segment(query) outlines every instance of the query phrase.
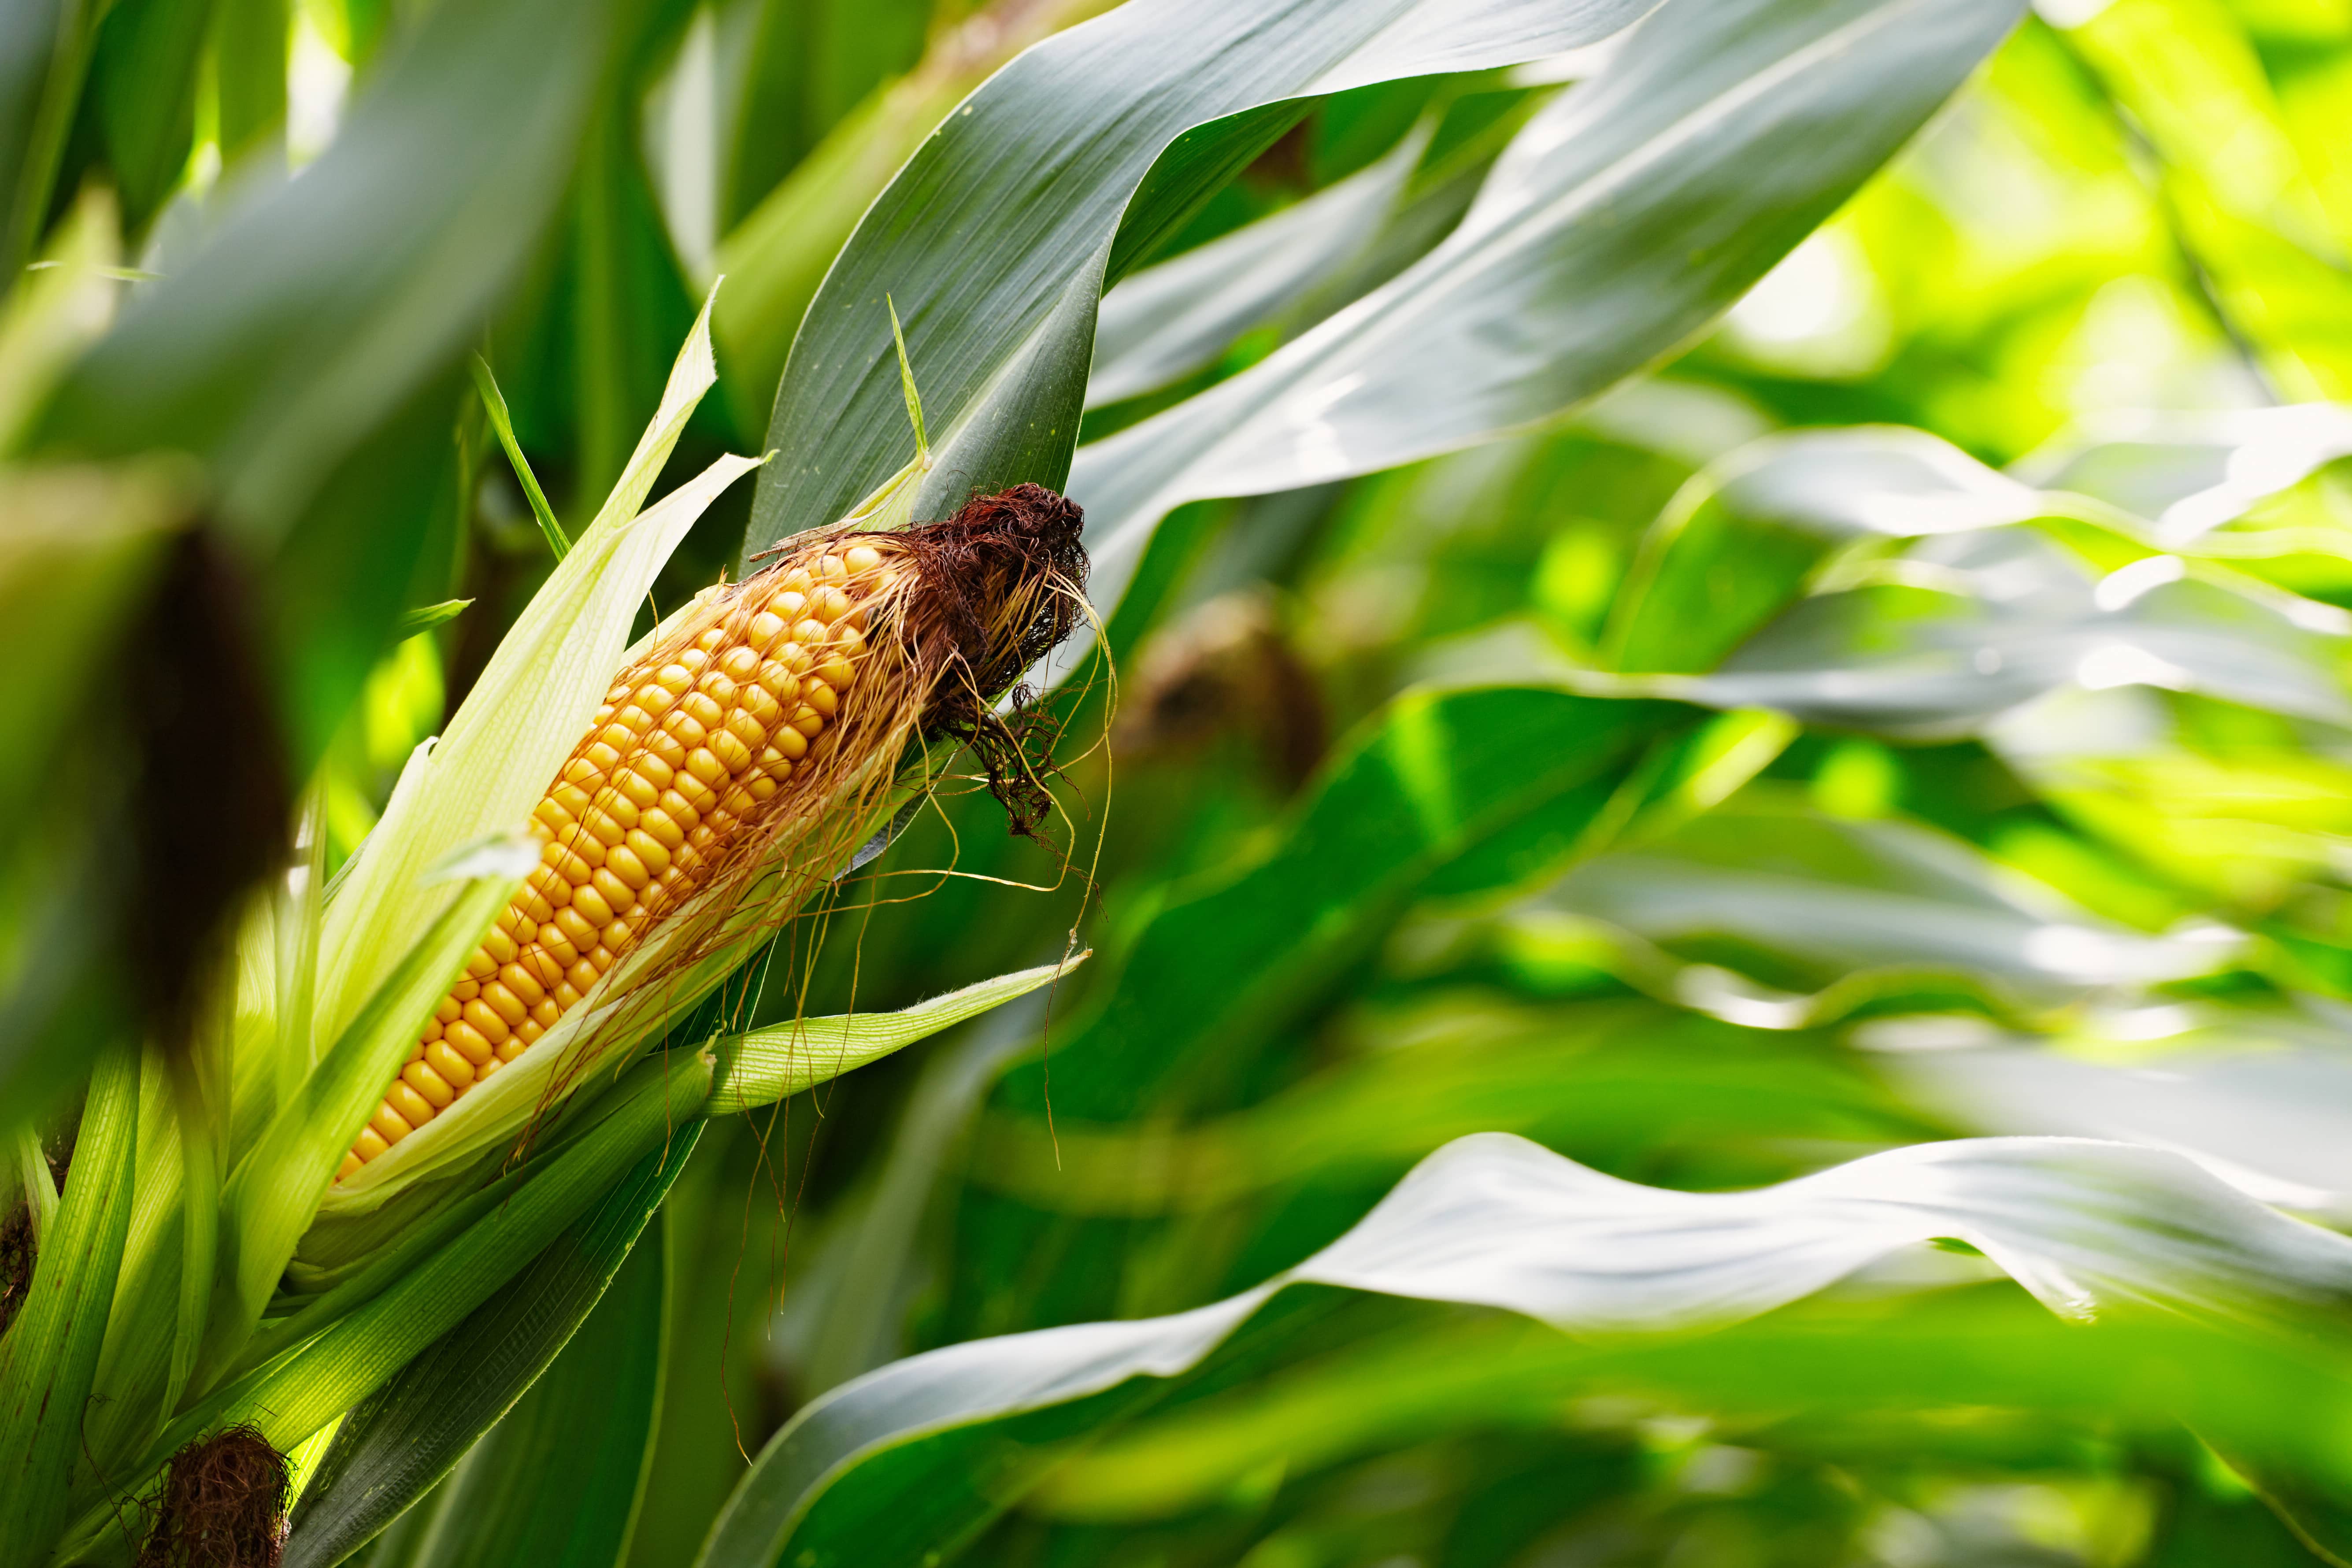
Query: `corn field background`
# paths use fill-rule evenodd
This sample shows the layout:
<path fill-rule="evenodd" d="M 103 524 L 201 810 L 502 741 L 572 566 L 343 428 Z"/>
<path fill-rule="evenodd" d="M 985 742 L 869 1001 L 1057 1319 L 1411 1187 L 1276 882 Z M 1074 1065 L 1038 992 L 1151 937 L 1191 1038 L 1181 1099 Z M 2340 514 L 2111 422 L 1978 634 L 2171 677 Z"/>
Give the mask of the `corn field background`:
<path fill-rule="evenodd" d="M 0 1563 L 1125 1568 L 2256 1568 L 2352 1560 L 2352 7 L 2339 0 L 12 0 L 0 20 Z M 1061 725 L 1055 814 L 1031 841 L 940 739 L 800 842 L 793 907 L 681 960 L 638 1013 L 549 1038 L 378 1173 L 335 1175 L 410 1045 L 539 860 L 518 832 L 630 646 L 837 518 L 925 523 L 1026 482 L 1082 506 L 1093 618 L 1030 674 Z M 190 1499 L 198 1459 L 260 1466 L 250 1520 Z"/>

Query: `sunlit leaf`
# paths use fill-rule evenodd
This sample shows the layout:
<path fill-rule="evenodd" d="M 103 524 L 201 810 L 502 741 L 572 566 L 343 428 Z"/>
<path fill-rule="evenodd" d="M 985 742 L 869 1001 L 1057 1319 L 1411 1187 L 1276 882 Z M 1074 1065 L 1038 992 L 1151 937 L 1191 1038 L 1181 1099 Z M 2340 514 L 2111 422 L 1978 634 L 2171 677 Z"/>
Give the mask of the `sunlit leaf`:
<path fill-rule="evenodd" d="M 707 1568 L 764 1564 L 835 1549 L 848 1529 L 874 1562 L 919 1561 L 920 1543 L 968 1530 L 1043 1478 L 1047 1456 L 1008 1466 L 992 1442 L 997 1424 L 1142 1380 L 1177 1377 L 1252 1321 L 1285 1285 L 1318 1283 L 1363 1291 L 1501 1307 L 1571 1330 L 1645 1333 L 1748 1318 L 1814 1292 L 1866 1263 L 1919 1241 L 1948 1236 L 1977 1247 L 2060 1316 L 2087 1321 L 2151 1312 L 2258 1341 L 2309 1333 L 2335 1345 L 2328 1314 L 2352 1283 L 2352 1241 L 2275 1216 L 2169 1154 L 2082 1141 L 2013 1139 L 1913 1145 L 1755 1193 L 1684 1194 L 1614 1182 L 1515 1138 L 1494 1134 L 1460 1141 L 1432 1157 L 1348 1235 L 1286 1275 L 1243 1295 L 1175 1317 L 1080 1325 L 947 1347 L 874 1373 L 814 1404 L 773 1439 L 705 1548 Z M 1010 1490 L 985 1497 L 961 1488 L 929 1501 L 919 1529 L 889 1529 L 875 1511 L 884 1498 L 919 1494 L 925 1473 L 985 1463 Z"/>

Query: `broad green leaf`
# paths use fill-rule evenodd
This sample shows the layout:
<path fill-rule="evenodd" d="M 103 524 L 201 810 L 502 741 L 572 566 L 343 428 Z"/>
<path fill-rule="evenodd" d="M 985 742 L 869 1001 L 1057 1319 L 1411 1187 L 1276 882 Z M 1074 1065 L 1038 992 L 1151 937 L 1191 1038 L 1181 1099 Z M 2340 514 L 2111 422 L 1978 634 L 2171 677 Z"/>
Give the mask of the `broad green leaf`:
<path fill-rule="evenodd" d="M 1769 437 L 1738 449 L 1690 481 L 1649 531 L 1612 608 L 1601 645 L 1612 668 L 1645 672 L 1696 672 L 1709 669 L 1791 601 L 1835 549 L 1858 539 L 1918 537 L 2024 522 L 2049 512 L 2045 498 L 1924 432 L 1867 426 Z"/>
<path fill-rule="evenodd" d="M 214 0 L 218 15 L 212 37 L 216 56 L 219 133 L 223 154 L 232 159 L 257 148 L 274 131 L 281 129 L 287 109 L 287 72 L 292 0 Z"/>
<path fill-rule="evenodd" d="M 2205 579 L 2162 558 L 2151 558 L 2149 571 L 2125 568 L 2089 586 L 2087 612 L 2074 585 L 2053 582 L 2050 597 L 2026 593 L 2010 612 L 1995 614 L 1969 638 L 1973 665 L 1993 664 L 2026 693 L 2067 682 L 2094 693 L 2130 686 L 2183 692 L 2326 725 L 2352 723 L 2352 707 L 2336 664 L 2348 627 L 2336 608 L 2279 595 L 2244 592 L 2240 582 Z M 1897 727 L 1939 728 L 1951 706 L 1929 685 L 1916 710 L 1895 669 L 1906 638 L 1899 631 L 1884 644 L 1899 656 L 1864 674 L 1856 703 L 1830 693 L 1805 693 L 1788 705 L 1759 694 L 1792 674 L 1791 687 L 1804 687 L 1808 651 L 1821 645 L 1807 630 L 1792 625 L 1787 640 L 1772 635 L 1725 667 L 1734 698 L 1804 713 L 1877 711 Z M 1950 551 L 1964 571 L 1991 566 L 2007 551 L 2002 541 L 1988 540 L 1982 551 Z M 1917 651 L 1950 647 L 1929 616 L 1922 616 Z M 1758 692 L 1740 696 L 1742 665 L 1755 675 Z M 1895 676 L 1882 691 L 1866 689 L 1886 676 Z M 2008 706 L 1997 690 L 1990 706 Z"/>
<path fill-rule="evenodd" d="M 37 1244 L 41 1233 L 54 1222 L 59 1200 L 58 1189 L 38 1136 L 29 1128 L 18 1129 L 9 1136 L 8 1162 L 12 1167 L 0 1175 L 0 1182 L 9 1195 L 5 1202 L 24 1205 L 26 1218 L 33 1240 Z"/>
<path fill-rule="evenodd" d="M 1432 1155 L 1347 1236 L 1257 1290 L 1176 1317 L 1079 1325 L 945 1347 L 877 1371 L 816 1401 L 772 1439 L 705 1547 L 704 1568 L 824 1560 L 856 1539 L 862 1562 L 911 1563 L 961 1539 L 1044 1479 L 1054 1456 L 1032 1448 L 1024 1462 L 992 1441 L 1010 1417 L 1072 1404 L 1140 1379 L 1171 1379 L 1193 1367 L 1291 1286 L 1307 1285 L 1504 1309 L 1582 1333 L 1651 1334 L 1748 1319 L 1814 1293 L 1874 1260 L 1937 1237 L 1968 1241 L 2063 1318 L 2187 1324 L 2268 1349 L 2316 1341 L 2340 1359 L 2345 1344 L 2332 1316 L 2352 1284 L 2352 1242 L 2267 1211 L 2170 1153 L 2064 1139 L 1998 1139 L 1912 1145 L 1762 1190 L 1692 1195 L 1613 1181 L 1519 1139 L 1494 1134 L 1462 1140 Z M 1132 1398 L 1092 1408 L 1113 1419 Z M 869 1474 L 895 1503 L 866 1489 Z"/>
<path fill-rule="evenodd" d="M 664 1291 L 660 1247 L 632 1249 L 699 1138 L 700 1122 L 688 1122 L 666 1147 L 646 1155 L 601 1205 L 347 1417 L 293 1521 L 286 1562 L 305 1568 L 327 1568 L 352 1553 L 464 1462 L 451 1482 L 454 1513 L 420 1562 L 440 1564 L 532 1561 L 610 1564 L 626 1542 L 658 1397 Z"/>
<path fill-rule="evenodd" d="M 1912 1422 L 2006 1426 L 2071 1437 L 2086 1408 L 2102 1412 L 2103 1428 L 2160 1443 L 2181 1416 L 2241 1431 L 2271 1411 L 2326 1422 L 2347 1393 L 2340 1367 L 2171 1325 L 2126 1319 L 2088 1333 L 2047 1316 L 2013 1292 L 1979 1290 L 1811 1303 L 1703 1337 L 1588 1340 L 1491 1313 L 1454 1321 L 1429 1310 L 1395 1313 L 1402 1322 L 1226 1390 L 1205 1389 L 1055 1465 L 1021 1511 L 1076 1525 L 1134 1529 L 1214 1506 L 1268 1467 L 1311 1478 L 1325 1466 L 1479 1432 L 1542 1430 L 1567 1389 L 1703 1413 L 1717 1430 L 1775 1458 L 1802 1462 L 1806 1427 L 1864 1432 Z M 1932 1448 L 1906 1431 L 1902 1448 L 1935 1465 Z M 1776 1431 L 1773 1416 L 1795 1407 L 1811 1418 Z M 1974 1468 L 1958 1453 L 1945 1459 L 1959 1474 Z M 2312 1446 L 2294 1444 L 2307 1468 Z M 1874 1459 L 1866 1439 L 1855 1457 Z"/>
<path fill-rule="evenodd" d="M 138 1055 L 133 1048 L 118 1044 L 97 1058 L 60 1204 L 40 1239 L 31 1291 L 0 1344 L 0 1564 L 27 1568 L 44 1562 L 69 1516 L 68 1484 L 80 1450 L 80 1417 L 95 1375 L 132 1207 L 140 1107 Z"/>
<path fill-rule="evenodd" d="M 2208 276 L 2207 288 L 2233 329 L 2242 334 L 2288 402 L 2352 392 L 2352 339 L 2341 327 L 2352 290 L 2344 269 L 2344 246 L 2352 241 L 2352 205 L 2325 203 L 2304 167 L 2257 50 L 2238 20 L 2210 0 L 2121 0 L 2070 22 L 2063 35 L 2112 96 L 2133 130 L 2158 155 L 2155 172 L 2185 247 Z"/>
<path fill-rule="evenodd" d="M 855 42 L 862 53 L 888 34 L 867 7 L 858 7 L 856 26 L 836 24 L 806 7 L 764 7 L 747 57 L 727 178 L 730 211 L 750 208 L 722 241 L 715 269 L 735 280 L 719 310 L 716 328 L 736 384 L 761 405 L 736 409 L 747 440 L 760 430 L 797 329 L 833 261 L 871 203 L 949 112 L 1006 61 L 1052 33 L 1108 8 L 1113 0 L 998 0 L 950 28 L 938 29 L 913 71 L 871 89 L 856 103 L 835 103 L 823 137 L 793 164 L 793 138 L 779 136 L 777 122 L 825 115 L 838 81 L 804 79 L 804 73 L 825 74 L 824 50 L 811 48 L 803 29 L 822 30 L 835 46 Z"/>
<path fill-rule="evenodd" d="M 2095 420 L 2019 465 L 2021 476 L 2047 490 L 2072 492 L 2147 519 L 2152 541 L 2165 548 L 2225 552 L 2233 541 L 2212 532 L 2335 459 L 2352 454 L 2352 413 L 2333 402 L 2196 413 L 2153 411 L 2119 413 Z"/>
<path fill-rule="evenodd" d="M 681 275 L 646 170 L 639 135 L 640 115 L 616 93 L 598 111 L 585 132 L 570 203 L 572 248 L 568 308 L 558 328 L 569 340 L 571 408 L 579 489 L 593 496 L 613 481 L 627 462 L 646 402 L 658 395 L 676 340 L 697 323 L 693 292 Z M 660 37 L 648 37 L 635 46 L 651 57 L 665 47 Z M 683 20 L 691 11 L 673 5 L 651 9 Z"/>
<path fill-rule="evenodd" d="M 805 1382 L 813 1393 L 823 1391 L 894 1359 L 904 1351 L 903 1304 L 926 1268 L 920 1251 L 922 1223 L 932 1206 L 940 1176 L 965 1140 L 977 1109 L 1004 1068 L 1029 1050 L 1048 1009 L 1033 992 L 1033 998 L 1001 1009 L 960 1043 L 928 1064 L 882 1161 L 879 1185 L 869 1199 L 855 1210 L 854 1222 L 829 1245 L 845 1249 L 823 1299 L 821 1321 L 812 1334 L 805 1360 Z"/>
<path fill-rule="evenodd" d="M 2034 700 L 2070 687 L 2095 693 L 2133 686 L 2189 693 L 2335 726 L 2352 721 L 2336 652 L 2352 623 L 2339 608 L 2293 595 L 2221 568 L 2150 553 L 2099 574 L 2062 529 L 1985 528 L 1932 537 L 1895 555 L 1864 551 L 1828 561 L 1828 541 L 1790 529 L 1757 528 L 1724 511 L 1727 528 L 1692 537 L 1675 572 L 1694 595 L 1676 614 L 1712 605 L 1734 629 L 1778 613 L 1706 675 L 1566 674 L 1556 677 L 1579 689 L 1775 708 L 1803 719 L 1923 737 L 1964 734 L 1998 717 Z M 1819 570 L 1811 597 L 1794 597 L 1801 576 Z M 1713 634 L 1696 641 L 1701 653 L 1719 651 Z M 1653 629 L 1671 623 L 1662 601 Z M 2138 550 L 2106 535 L 2126 557 Z"/>
<path fill-rule="evenodd" d="M 1769 761 L 1790 727 L 1732 715 L 1706 722 L 1686 707 L 1580 698 L 1555 691 L 1502 687 L 1409 692 L 1366 726 L 1260 852 L 1192 885 L 1164 889 L 1140 910 L 1114 988 L 1005 1078 L 992 1100 L 995 1111 L 1027 1121 L 1159 1124 L 1243 1103 L 1272 1061 L 1291 1055 L 1301 1028 L 1370 966 L 1409 908 L 1426 901 L 1483 901 L 1543 883 L 1568 864 L 1721 797 Z M 972 1256 L 949 1310 L 962 1333 L 1105 1314 L 1119 1279 L 1093 1249 L 1118 1241 L 1050 1205 L 996 1214 L 984 1240 L 959 1239 L 959 1249 L 991 1247 L 987 1261 Z M 1197 1300 L 1200 1272 L 1170 1288 Z M 1040 1188 L 1081 1178 L 1038 1173 Z"/>
<path fill-rule="evenodd" d="M 2294 705 L 2258 699 L 2243 706 L 2196 696 L 2193 690 L 2222 661 L 2249 668 L 2268 639 L 2214 635 L 2194 677 L 2167 680 L 2192 690 L 2174 693 L 2130 682 L 2087 682 L 2003 716 L 1989 730 L 1987 738 L 2005 762 L 2065 821 L 2164 880 L 2221 903 L 2231 919 L 2249 920 L 2266 915 L 2328 863 L 2352 820 L 2343 814 L 2349 780 L 2343 765 L 2308 744 Z M 2330 689 L 2325 675 L 2313 690 Z"/>
<path fill-rule="evenodd" d="M 1185 500 L 1286 489 L 1370 471 L 1550 420 L 1679 346 L 1733 302 L 1888 158 L 2008 31 L 2021 9 L 2005 0 L 1859 0 L 1828 6 L 1784 0 L 1672 0 L 1643 22 L 1602 71 L 1540 112 L 1503 156 L 1464 223 L 1425 259 L 1261 363 L 1192 400 L 1088 448 L 1073 468 L 1069 490 L 1090 509 L 1097 599 L 1113 603 L 1159 517 Z"/>
<path fill-rule="evenodd" d="M 875 203 L 810 306 L 779 392 L 768 441 L 781 454 L 755 494 L 747 552 L 841 515 L 898 466 L 893 367 L 877 352 L 887 323 L 876 307 L 886 289 L 897 299 L 932 417 L 940 465 L 915 509 L 926 517 L 970 489 L 1062 480 L 1075 438 L 1100 290 L 1296 115 L 1275 106 L 1395 77 L 1504 65 L 1605 37 L 1642 13 L 1640 0 L 1578 0 L 1552 6 L 1515 0 L 1450 8 L 1421 0 L 1291 0 L 1274 9 L 1239 0 L 1142 0 L 1038 44 L 993 77 L 945 121 Z M 939 221 L 945 204 L 984 216 L 985 230 Z"/>
<path fill-rule="evenodd" d="M 835 1077 L 1054 983 L 1083 963 L 1092 954 L 1080 951 L 1061 963 L 1038 967 L 979 983 L 895 1012 L 814 1019 L 755 1031 L 722 1041 L 715 1048 L 720 1062 L 706 1113 L 716 1115 L 738 1113 L 770 1103 Z"/>
<path fill-rule="evenodd" d="M 1242 333 L 1282 314 L 1360 253 L 1391 215 L 1428 141 L 1426 131 L 1412 135 L 1382 160 L 1287 209 L 1171 260 L 1132 274 L 1105 296 L 1099 308 L 1094 363 L 1087 386 L 1088 406 L 1111 403 L 1156 390 L 1213 362 Z"/>
<path fill-rule="evenodd" d="M 614 0 L 581 6 L 518 0 L 433 12 L 357 101 L 335 141 L 319 161 L 220 233 L 191 264 L 137 303 L 62 389 L 46 427 L 52 442 L 108 453 L 166 444 L 198 453 L 224 483 L 226 509 L 256 547 L 278 540 L 320 480 L 362 435 L 455 360 L 484 308 L 530 246 L 562 186 L 579 129 L 626 7 Z"/>
<path fill-rule="evenodd" d="M 14 451 L 44 399 L 66 369 L 110 323 L 121 288 L 112 273 L 119 257 L 118 215 L 104 192 L 90 192 L 79 199 L 53 238 L 45 263 L 7 293 L 0 313 L 0 452 Z"/>
<path fill-rule="evenodd" d="M 1897 1020 L 1879 1026 L 1887 1051 L 1878 1070 L 1916 1103 L 1967 1129 L 1984 1132 L 2095 1137 L 2176 1149 L 2260 1200 L 2340 1223 L 2352 1207 L 2352 1172 L 2346 1134 L 2352 1076 L 2334 1031 L 2294 1015 L 2252 1009 L 2162 1003 L 2099 1013 L 2042 1042 L 1950 1028 L 1953 1019 Z M 1954 1040 L 1951 1049 L 1911 1051 L 1899 1049 L 1912 1037 L 1933 1038 L 1940 1029 Z"/>
<path fill-rule="evenodd" d="M 2277 552 L 2289 542 L 2274 528 L 2246 536 L 2215 530 L 2352 447 L 2352 426 L 2332 404 L 2198 415 L 2153 415 L 2104 420 L 2004 475 L 1925 432 L 1884 425 L 1788 433 L 1745 445 L 1693 479 L 1653 527 L 1612 609 L 1602 651 L 1618 670 L 1692 673 L 1711 667 L 1811 584 L 1839 570 L 1838 557 L 1882 541 L 1927 538 L 2038 521 L 2087 525 L 2063 534 L 2074 545 L 2100 544 L 2122 564 L 2168 549 L 2212 560 Z M 2336 551 L 2336 540 L 2313 538 L 2310 548 Z"/>
<path fill-rule="evenodd" d="M 443 1531 L 430 1563 L 494 1568 L 526 1560 L 588 1568 L 609 1568 L 626 1551 L 640 1507 L 658 1404 L 665 1327 L 663 1251 L 656 1243 L 632 1250 L 607 1291 L 552 1364 L 467 1455 L 448 1505 L 465 1528 Z"/>

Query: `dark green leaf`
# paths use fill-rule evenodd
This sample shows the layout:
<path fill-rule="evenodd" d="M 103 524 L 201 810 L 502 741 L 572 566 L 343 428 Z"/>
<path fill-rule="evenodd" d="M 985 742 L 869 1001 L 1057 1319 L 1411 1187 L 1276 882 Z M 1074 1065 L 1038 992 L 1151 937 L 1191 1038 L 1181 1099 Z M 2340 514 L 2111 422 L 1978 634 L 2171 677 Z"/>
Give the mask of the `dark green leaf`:
<path fill-rule="evenodd" d="M 1291 101 L 1390 78 L 1509 63 L 1606 37 L 1640 13 L 1639 0 L 1589 0 L 1554 8 L 1509 0 L 1455 9 L 1420 0 L 1293 0 L 1272 10 L 1255 0 L 1144 0 L 1035 47 L 994 77 L 941 127 L 875 204 L 814 300 L 789 361 L 769 432 L 780 457 L 761 474 L 747 549 L 837 517 L 903 465 L 907 450 L 881 295 L 896 298 L 943 461 L 916 511 L 924 516 L 945 497 L 1021 479 L 1059 483 L 1075 439 L 1097 291 L 1296 117 Z M 945 220 L 950 212 L 983 214 L 984 228 Z M 1050 372 L 1076 381 L 1031 385 L 1027 376 Z M 1152 188 L 1130 204 L 1149 172 Z"/>
<path fill-rule="evenodd" d="M 0 1565 L 26 1568 L 44 1563 L 68 1518 L 68 1480 L 81 1452 L 81 1415 L 95 1375 L 131 1216 L 140 1095 L 137 1048 L 120 1042 L 98 1055 L 56 1221 L 42 1233 L 31 1291 L 0 1349 Z"/>
<path fill-rule="evenodd" d="M 1641 24 L 1602 74 L 1552 103 L 1517 136 L 1460 226 L 1437 249 L 1390 283 L 1240 376 L 1088 448 L 1072 469 L 1071 493 L 1089 509 L 1097 599 L 1113 602 L 1158 518 L 1184 500 L 1286 489 L 1362 473 L 1554 419 L 1679 346 L 1745 292 L 1887 159 L 2011 27 L 2022 8 L 2010 0 L 1673 0 Z"/>
<path fill-rule="evenodd" d="M 658 1390 L 664 1278 L 658 1244 L 626 1259 L 693 1149 L 702 1124 L 691 1122 L 666 1147 L 646 1155 L 602 1204 L 346 1419 L 298 1510 L 285 1560 L 289 1568 L 330 1568 L 362 1545 L 466 1459 L 453 1484 L 453 1513 L 422 1560 L 441 1567 L 525 1562 L 609 1566 L 627 1544 Z"/>

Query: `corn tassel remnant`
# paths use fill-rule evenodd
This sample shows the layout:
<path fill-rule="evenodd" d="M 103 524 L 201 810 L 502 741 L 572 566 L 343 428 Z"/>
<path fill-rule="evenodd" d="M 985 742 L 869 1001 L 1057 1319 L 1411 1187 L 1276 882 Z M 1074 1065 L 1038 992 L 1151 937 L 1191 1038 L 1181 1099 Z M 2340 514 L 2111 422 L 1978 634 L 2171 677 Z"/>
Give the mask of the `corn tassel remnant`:
<path fill-rule="evenodd" d="M 1085 577 L 1078 507 L 1042 486 L 1026 485 L 971 502 L 951 519 L 896 533 L 824 530 L 757 575 L 711 593 L 613 685 L 587 735 L 533 810 L 543 857 L 441 1003 L 340 1169 L 339 1180 L 375 1159 L 519 1057 L 583 1001 L 622 957 L 703 893 L 766 857 L 764 851 L 892 771 L 906 743 L 921 734 L 947 735 L 970 744 L 1024 832 L 1045 807 L 1028 755 L 1029 736 L 995 716 L 992 700 L 1076 622 Z"/>

